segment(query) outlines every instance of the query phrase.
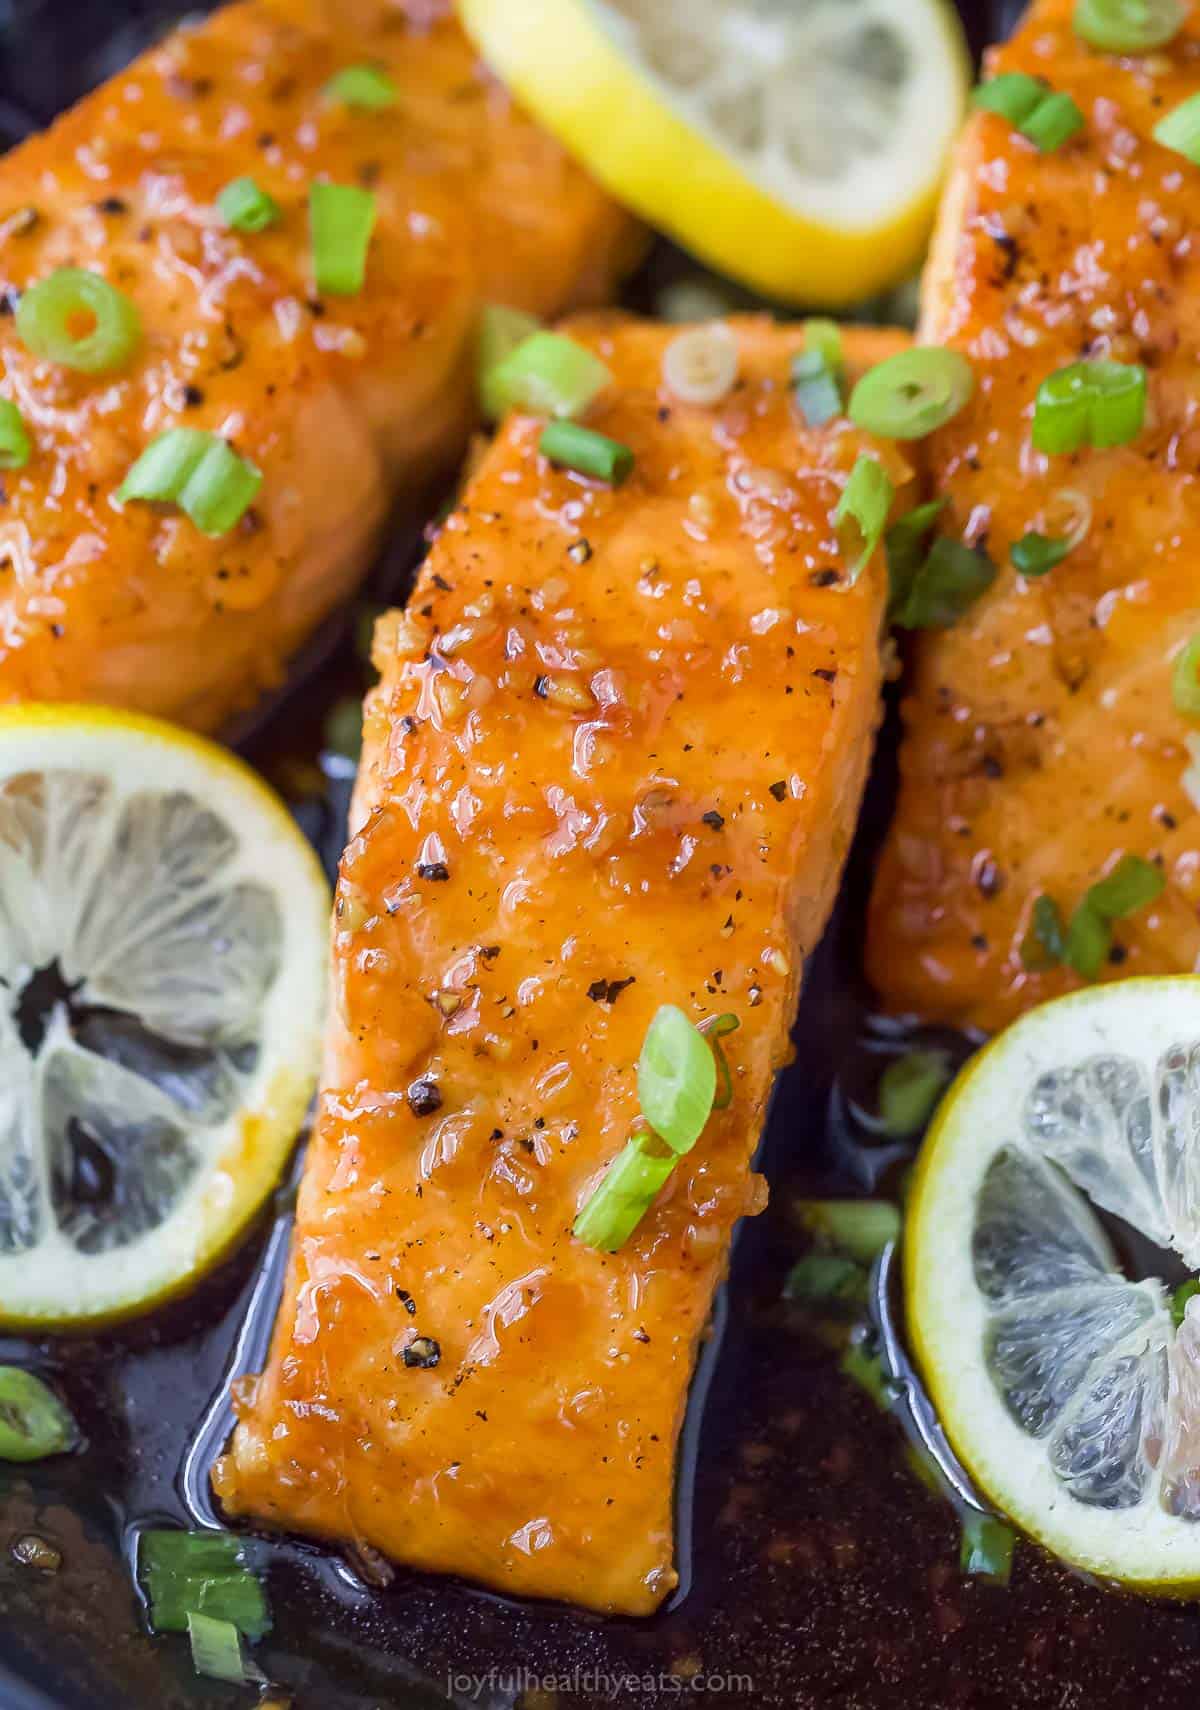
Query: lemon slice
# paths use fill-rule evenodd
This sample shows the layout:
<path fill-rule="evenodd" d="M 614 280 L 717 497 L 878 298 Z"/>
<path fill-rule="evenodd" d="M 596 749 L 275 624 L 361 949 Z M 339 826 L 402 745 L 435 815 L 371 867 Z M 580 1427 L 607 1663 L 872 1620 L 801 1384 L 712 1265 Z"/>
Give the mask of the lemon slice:
<path fill-rule="evenodd" d="M 1167 1289 L 1155 1272 L 1200 1268 L 1200 978 L 1180 977 L 1110 983 L 1049 1004 L 1019 1020 L 972 1063 L 948 1094 L 921 1157 L 905 1233 L 906 1307 L 915 1353 L 946 1433 L 967 1470 L 995 1504 L 1046 1547 L 1081 1570 L 1143 1590 L 1182 1594 L 1200 1589 L 1200 1300 L 1192 1298 L 1177 1331 Z M 1117 1249 L 1143 1252 L 1133 1275 Z"/>
<path fill-rule="evenodd" d="M 944 0 L 459 0 L 459 14 L 487 61 L 528 107 L 613 194 L 717 268 L 774 297 L 832 304 L 850 303 L 901 281 L 918 263 L 929 232 L 948 151 L 962 121 L 971 73 L 957 12 Z"/>
<path fill-rule="evenodd" d="M 0 710 L 0 1321 L 12 1325 L 70 1325 L 127 1314 L 177 1290 L 226 1248 L 271 1188 L 305 1115 L 315 1082 L 326 974 L 329 898 L 324 878 L 306 840 L 269 789 L 226 751 L 154 720 L 91 708 L 25 706 Z"/>

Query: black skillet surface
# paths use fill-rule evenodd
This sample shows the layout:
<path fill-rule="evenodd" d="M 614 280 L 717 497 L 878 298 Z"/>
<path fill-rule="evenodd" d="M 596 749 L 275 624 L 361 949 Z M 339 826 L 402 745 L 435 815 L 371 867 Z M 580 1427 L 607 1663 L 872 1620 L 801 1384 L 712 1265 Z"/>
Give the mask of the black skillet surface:
<path fill-rule="evenodd" d="M 1024 1545 L 1007 1593 L 959 1578 L 956 1517 L 910 1477 L 897 1430 L 839 1376 L 829 1354 L 780 1302 L 780 1285 L 798 1245 L 785 1211 L 792 1193 L 866 1187 L 895 1160 L 832 1115 L 859 1088 L 867 1099 L 882 1056 L 902 1042 L 866 1027 L 867 1005 L 858 977 L 863 896 L 892 795 L 892 755 L 885 739 L 838 916 L 810 973 L 795 1064 L 781 1080 L 765 1148 L 775 1208 L 742 1231 L 727 1295 L 724 1332 L 691 1412 L 681 1493 L 684 1588 L 667 1610 L 650 1622 L 600 1621 L 562 1610 L 512 1605 L 468 1588 L 405 1576 L 374 1590 L 335 1556 L 292 1545 L 262 1546 L 277 1626 L 255 1655 L 295 1710 L 396 1710 L 450 1704 L 531 1710 L 683 1701 L 820 1709 L 1114 1710 L 1192 1706 L 1200 1679 L 1200 1613 L 1118 1597 L 1086 1584 Z M 87 1454 L 29 1469 L 0 1469 L 0 1710 L 174 1710 L 250 1706 L 254 1693 L 196 1680 L 183 1642 L 147 1636 L 125 1566 L 138 1522 L 202 1518 L 206 1457 L 223 1424 L 219 1401 L 227 1372 L 254 1364 L 244 1335 L 261 1333 L 284 1222 L 267 1219 L 243 1249 L 184 1304 L 103 1339 L 45 1345 L 35 1355 L 61 1385 L 90 1439 Z M 0 131 L 11 141 L 121 65 L 180 10 L 153 0 L 0 0 Z M 1017 0 L 961 0 L 977 47 L 1011 23 Z M 339 785 L 300 810 L 326 855 L 337 858 Z M 64 1565 L 52 1576 L 16 1565 L 10 1545 L 30 1530 L 58 1545 Z M 314 734 L 324 708 L 354 678 L 332 665 L 302 690 Z M 633 294 L 640 304 L 673 260 L 660 256 Z M 269 727 L 249 747 L 269 770 L 277 765 Z M 28 1346 L 0 1343 L 0 1357 L 30 1358 Z"/>

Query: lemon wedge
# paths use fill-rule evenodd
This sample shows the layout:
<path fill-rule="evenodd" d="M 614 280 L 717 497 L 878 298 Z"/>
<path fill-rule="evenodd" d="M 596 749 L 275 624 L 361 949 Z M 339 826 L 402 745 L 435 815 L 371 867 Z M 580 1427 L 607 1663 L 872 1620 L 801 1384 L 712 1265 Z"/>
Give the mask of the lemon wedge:
<path fill-rule="evenodd" d="M 1200 978 L 1132 979 L 1093 988 L 1044 1006 L 1019 1020 L 973 1061 L 948 1094 L 922 1152 L 904 1234 L 906 1312 L 913 1349 L 949 1441 L 980 1489 L 1028 1533 L 1065 1561 L 1091 1574 L 1148 1592 L 1189 1595 L 1200 1589 L 1200 1300 L 1174 1291 L 1188 1270 L 1200 1269 Z"/>
<path fill-rule="evenodd" d="M 227 1248 L 272 1187 L 305 1116 L 315 1083 L 326 981 L 329 893 L 317 861 L 286 809 L 249 769 L 217 746 L 147 718 L 94 708 L 28 705 L 0 710 L 0 1323 L 30 1327 L 70 1327 L 129 1314 L 179 1290 Z"/>
<path fill-rule="evenodd" d="M 489 64 L 530 110 L 614 195 L 710 264 L 771 297 L 836 305 L 851 303 L 900 282 L 917 266 L 928 236 L 949 150 L 963 116 L 972 72 L 958 17 L 949 0 L 620 0 L 459 0 L 459 15 Z"/>

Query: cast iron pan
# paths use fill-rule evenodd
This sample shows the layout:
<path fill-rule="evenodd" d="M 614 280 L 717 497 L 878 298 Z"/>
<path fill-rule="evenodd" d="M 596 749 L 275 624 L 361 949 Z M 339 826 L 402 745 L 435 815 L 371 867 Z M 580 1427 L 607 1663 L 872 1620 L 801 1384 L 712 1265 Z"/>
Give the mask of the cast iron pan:
<path fill-rule="evenodd" d="M 255 1657 L 299 1710 L 395 1710 L 451 1704 L 534 1709 L 685 1702 L 821 1710 L 996 1708 L 1000 1710 L 1115 1710 L 1193 1705 L 1200 1674 L 1200 1619 L 1191 1609 L 1148 1605 L 1094 1588 L 1023 1545 L 1008 1592 L 962 1580 L 957 1570 L 958 1520 L 910 1476 L 899 1431 L 838 1375 L 833 1358 L 780 1300 L 782 1279 L 799 1246 L 786 1207 L 796 1193 L 870 1187 L 903 1162 L 853 1119 L 857 1094 L 867 1106 L 882 1060 L 908 1041 L 872 1020 L 858 971 L 866 885 L 893 795 L 894 717 L 885 735 L 838 914 L 810 972 L 793 1066 L 781 1079 L 764 1148 L 774 1209 L 745 1226 L 688 1419 L 680 1487 L 681 1591 L 653 1621 L 603 1621 L 566 1610 L 513 1604 L 466 1587 L 398 1573 L 388 1586 L 367 1584 L 362 1566 L 298 1544 L 262 1546 L 276 1626 Z M 196 1679 L 183 1641 L 148 1636 L 127 1567 L 138 1524 L 190 1523 L 205 1517 L 207 1465 L 227 1423 L 221 1396 L 229 1369 L 250 1367 L 267 1322 L 286 1230 L 286 1189 L 242 1250 L 185 1302 L 116 1334 L 38 1347 L 33 1357 L 54 1374 L 88 1434 L 88 1453 L 30 1468 L 0 1468 L 0 1710 L 179 1710 L 188 1705 L 249 1706 L 253 1693 Z M 181 8 L 151 0 L 0 0 L 0 134 L 11 143 L 111 73 L 178 17 Z M 315 755 L 323 711 L 357 681 L 352 656 L 335 624 L 312 653 L 296 691 L 307 720 L 288 716 L 288 752 L 276 742 L 270 717 L 246 733 L 247 752 L 270 772 L 294 777 L 295 730 L 308 728 Z M 326 785 L 296 808 L 330 865 L 339 851 L 348 768 L 326 764 Z M 1019 0 L 960 0 L 976 50 L 1011 26 Z M 10 1545 L 26 1531 L 49 1538 L 63 1552 L 60 1572 L 42 1575 L 14 1563 Z M 395 546 L 377 575 L 377 594 L 401 593 L 414 558 L 410 542 Z M 639 308 L 682 259 L 662 249 L 630 292 Z M 29 1345 L 0 1340 L 0 1358 L 30 1359 Z"/>

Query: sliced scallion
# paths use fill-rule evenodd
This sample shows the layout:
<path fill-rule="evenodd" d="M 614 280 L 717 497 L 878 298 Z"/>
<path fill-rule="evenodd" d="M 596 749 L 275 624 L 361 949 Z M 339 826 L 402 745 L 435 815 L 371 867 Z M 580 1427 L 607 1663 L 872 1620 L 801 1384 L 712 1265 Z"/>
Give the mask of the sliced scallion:
<path fill-rule="evenodd" d="M 1056 372 L 1042 381 L 1037 395 L 1032 433 L 1034 449 L 1052 455 L 1071 454 L 1087 446 L 1103 449 L 1124 445 L 1136 438 L 1144 426 L 1147 386 L 1144 367 L 1105 360 L 1077 362 Z"/>
<path fill-rule="evenodd" d="M 813 318 L 805 323 L 805 347 L 793 359 L 791 374 L 793 391 L 797 405 L 809 427 L 823 427 L 843 413 L 844 352 L 840 330 L 833 321 Z"/>
<path fill-rule="evenodd" d="M 187 1617 L 187 1626 L 194 1670 L 198 1676 L 244 1685 L 249 1678 L 242 1653 L 240 1632 L 232 1622 L 189 1610 Z"/>
<path fill-rule="evenodd" d="M 893 1396 L 881 1360 L 877 1354 L 872 1353 L 862 1339 L 852 1339 L 839 1362 L 839 1368 L 843 1374 L 857 1384 L 879 1409 L 885 1413 L 891 1410 Z"/>
<path fill-rule="evenodd" d="M 383 111 L 396 105 L 398 96 L 396 85 L 382 69 L 369 64 L 361 64 L 343 68 L 326 84 L 324 92 L 326 97 L 349 108 L 365 111 Z"/>
<path fill-rule="evenodd" d="M 32 447 L 29 435 L 19 408 L 10 399 L 0 399 L 0 468 L 22 468 L 29 462 L 32 452 Z"/>
<path fill-rule="evenodd" d="M 142 1531 L 138 1541 L 137 1574 L 148 1601 L 151 1627 L 157 1632 L 185 1632 L 190 1614 L 201 1614 L 232 1623 L 250 1642 L 259 1639 L 270 1629 L 270 1615 L 263 1586 L 246 1565 L 243 1542 L 232 1534 L 215 1531 L 190 1532 L 176 1529 Z"/>
<path fill-rule="evenodd" d="M 319 181 L 311 185 L 309 195 L 310 236 L 314 279 L 318 292 L 340 296 L 356 296 L 364 286 L 368 250 L 377 212 L 376 199 L 372 193 L 362 188 Z"/>
<path fill-rule="evenodd" d="M 662 1005 L 648 1028 L 638 1063 L 637 1080 L 641 1112 L 656 1134 L 677 1154 L 685 1154 L 694 1146 L 712 1112 L 717 1089 L 717 1071 L 713 1052 L 703 1034 L 676 1005 Z"/>
<path fill-rule="evenodd" d="M 1043 152 L 1052 152 L 1080 130 L 1086 122 L 1083 113 L 1070 95 L 1052 90 L 1045 82 L 1022 73 L 1007 73 L 988 80 L 975 91 L 973 103 L 976 107 L 998 113 Z"/>
<path fill-rule="evenodd" d="M 236 454 L 222 437 L 202 430 L 174 428 L 156 437 L 130 469 L 116 496 L 120 504 L 133 500 L 176 503 L 201 531 L 213 537 L 227 533 L 240 521 L 262 485 L 262 475 L 252 463 Z"/>
<path fill-rule="evenodd" d="M 1033 531 L 1027 533 L 1010 548 L 1010 558 L 1014 568 L 1026 578 L 1036 578 L 1044 575 L 1066 559 L 1072 549 L 1071 540 L 1050 538 Z"/>
<path fill-rule="evenodd" d="M 1154 139 L 1161 145 L 1181 155 L 1194 164 L 1200 164 L 1200 93 L 1190 97 L 1175 108 L 1156 124 L 1153 133 Z"/>
<path fill-rule="evenodd" d="M 28 1462 L 68 1452 L 79 1444 L 80 1435 L 72 1415 L 44 1381 L 24 1368 L 0 1365 L 0 1461 Z"/>
<path fill-rule="evenodd" d="M 623 444 L 571 421 L 557 420 L 548 423 L 540 435 L 537 449 L 551 462 L 615 487 L 623 484 L 633 470 L 635 460 L 632 450 Z"/>
<path fill-rule="evenodd" d="M 1163 47 L 1176 36 L 1186 20 L 1188 9 L 1183 0 L 1076 0 L 1073 22 L 1076 33 L 1090 46 L 1104 52 L 1124 54 L 1141 54 Z"/>
<path fill-rule="evenodd" d="M 1033 908 L 1030 930 L 1021 948 L 1022 963 L 1031 971 L 1044 971 L 1065 961 L 1067 948 L 1065 924 L 1058 904 L 1050 896 L 1042 895 L 1036 899 Z"/>
<path fill-rule="evenodd" d="M 900 1238 L 901 1216 L 897 1206 L 886 1200 L 848 1200 L 798 1201 L 795 1211 L 800 1223 L 818 1244 L 830 1248 L 864 1266 L 870 1265 L 886 1246 Z"/>
<path fill-rule="evenodd" d="M 906 440 L 922 439 L 955 418 L 970 401 L 976 386 L 974 371 L 966 357 L 952 349 L 918 348 L 897 354 L 874 367 L 857 383 L 850 400 L 849 415 L 856 425 L 885 439 Z"/>
<path fill-rule="evenodd" d="M 662 374 L 664 383 L 673 396 L 683 403 L 703 408 L 713 407 L 724 399 L 736 384 L 740 366 L 740 353 L 736 335 L 726 323 L 718 321 L 681 330 L 667 345 L 662 357 Z"/>
<path fill-rule="evenodd" d="M 851 583 L 856 582 L 876 551 L 884 534 L 895 492 L 891 479 L 878 459 L 868 454 L 860 454 L 832 517 L 848 566 Z"/>
<path fill-rule="evenodd" d="M 1125 919 L 1158 899 L 1165 887 L 1165 877 L 1159 866 L 1136 855 L 1128 854 L 1120 859 L 1114 869 L 1104 878 L 1091 886 L 1087 894 L 1088 905 L 1104 920 Z"/>
<path fill-rule="evenodd" d="M 628 1141 L 577 1217 L 573 1230 L 576 1239 L 600 1251 L 617 1252 L 635 1231 L 675 1168 L 676 1152 L 661 1147 L 652 1136 L 637 1134 Z"/>
<path fill-rule="evenodd" d="M 1189 719 L 1200 720 L 1200 633 L 1185 644 L 1175 660 L 1172 671 L 1172 698 L 1175 709 Z"/>
<path fill-rule="evenodd" d="M 895 612 L 894 621 L 902 627 L 911 629 L 948 628 L 958 621 L 991 585 L 996 577 L 995 566 L 982 548 L 973 548 L 946 535 L 935 539 L 923 564 L 914 576 L 902 606 Z"/>
<path fill-rule="evenodd" d="M 611 382 L 611 372 L 587 347 L 562 334 L 538 330 L 517 345 L 492 370 L 488 378 L 488 392 L 498 418 L 514 408 L 529 414 L 568 419 L 581 415 Z"/>
<path fill-rule="evenodd" d="M 698 1031 L 709 1041 L 717 1072 L 717 1088 L 712 1108 L 719 1111 L 728 1108 L 732 1101 L 733 1093 L 732 1075 L 720 1040 L 740 1028 L 740 1019 L 730 1012 L 708 1019 L 699 1025 Z"/>
<path fill-rule="evenodd" d="M 1095 910 L 1085 898 L 1074 911 L 1067 929 L 1063 961 L 1084 979 L 1090 981 L 1096 979 L 1107 959 L 1112 946 L 1112 932 L 1110 922 Z"/>
<path fill-rule="evenodd" d="M 985 1579 L 1003 1587 L 1009 1584 L 1017 1536 L 1010 1526 L 992 1516 L 969 1510 L 963 1514 L 960 1554 L 960 1567 L 964 1574 Z"/>
<path fill-rule="evenodd" d="M 499 421 L 510 407 L 507 395 L 496 383 L 495 375 L 503 370 L 505 362 L 519 347 L 541 329 L 537 318 L 520 310 L 497 304 L 488 304 L 482 310 L 477 337 L 476 369 L 478 393 L 482 412 L 486 420 Z"/>
<path fill-rule="evenodd" d="M 886 531 L 885 542 L 889 574 L 889 608 L 893 613 L 903 607 L 914 580 L 926 557 L 928 540 L 937 521 L 949 503 L 948 495 L 915 508 Z"/>
<path fill-rule="evenodd" d="M 228 226 L 236 230 L 249 233 L 261 232 L 278 221 L 281 212 L 276 201 L 250 177 L 246 176 L 232 181 L 223 188 L 217 197 L 216 206 Z"/>
<path fill-rule="evenodd" d="M 907 1053 L 889 1063 L 881 1078 L 879 1086 L 879 1111 L 884 1131 L 893 1138 L 908 1138 L 925 1127 L 951 1075 L 950 1061 L 945 1052 L 934 1050 L 919 1050 Z"/>
<path fill-rule="evenodd" d="M 839 1254 L 814 1252 L 806 1255 L 792 1266 L 785 1283 L 783 1293 L 785 1299 L 818 1306 L 845 1305 L 859 1307 L 866 1303 L 868 1292 L 868 1276 L 862 1266 Z"/>
<path fill-rule="evenodd" d="M 108 373 L 126 365 L 141 343 L 141 320 L 134 302 L 97 273 L 74 267 L 61 267 L 23 292 L 16 310 L 16 330 L 23 343 L 36 357 L 88 374 Z"/>

